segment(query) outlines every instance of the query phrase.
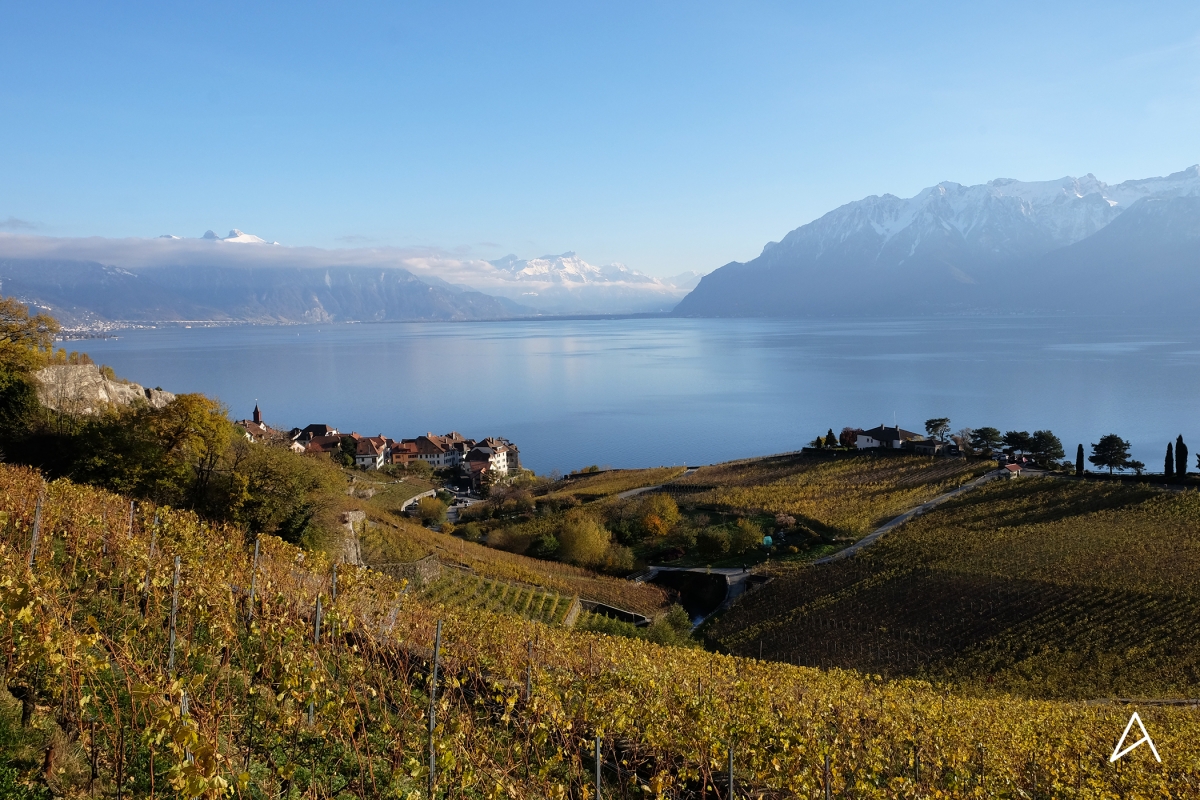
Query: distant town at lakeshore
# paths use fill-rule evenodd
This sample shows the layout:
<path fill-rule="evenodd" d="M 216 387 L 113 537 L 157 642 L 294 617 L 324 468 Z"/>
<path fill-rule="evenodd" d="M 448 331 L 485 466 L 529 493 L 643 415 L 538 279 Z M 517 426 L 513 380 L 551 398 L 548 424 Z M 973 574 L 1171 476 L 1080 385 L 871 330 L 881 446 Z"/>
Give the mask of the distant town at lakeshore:
<path fill-rule="evenodd" d="M 298 453 L 328 455 L 336 461 L 365 470 L 378 470 L 388 465 L 405 467 L 421 462 L 436 470 L 457 471 L 469 481 L 471 488 L 477 491 L 485 485 L 521 472 L 519 449 L 513 442 L 501 437 L 489 437 L 479 440 L 467 438 L 454 431 L 441 436 L 430 432 L 414 438 L 396 440 L 382 435 L 364 436 L 356 432 L 343 433 L 336 428 L 326 424 L 310 424 L 302 428 L 294 427 L 286 431 L 274 428 L 265 423 L 260 409 L 256 403 L 251 418 L 235 421 L 248 440 L 256 442 L 288 443 L 290 449 Z"/>

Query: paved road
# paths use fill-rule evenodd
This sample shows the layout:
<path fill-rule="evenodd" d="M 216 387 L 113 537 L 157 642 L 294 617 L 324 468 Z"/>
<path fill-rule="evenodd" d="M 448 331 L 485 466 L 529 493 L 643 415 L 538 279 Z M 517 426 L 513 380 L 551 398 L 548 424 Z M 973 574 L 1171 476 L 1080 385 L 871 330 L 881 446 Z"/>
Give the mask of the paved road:
<path fill-rule="evenodd" d="M 926 512 L 950 499 L 1000 477 L 1006 474 L 1005 469 L 998 469 L 977 478 L 957 488 L 936 497 L 925 503 L 910 510 L 886 523 L 852 545 L 832 555 L 813 561 L 813 565 L 819 565 L 850 557 L 872 544 L 884 535 L 917 516 Z"/>

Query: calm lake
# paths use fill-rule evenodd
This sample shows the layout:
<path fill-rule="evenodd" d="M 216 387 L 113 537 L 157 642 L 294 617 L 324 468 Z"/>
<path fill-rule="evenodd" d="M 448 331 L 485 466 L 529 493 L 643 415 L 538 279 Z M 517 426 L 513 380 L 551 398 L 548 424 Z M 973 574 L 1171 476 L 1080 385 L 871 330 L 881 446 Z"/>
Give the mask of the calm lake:
<path fill-rule="evenodd" d="M 920 432 L 927 417 L 950 416 L 955 431 L 964 426 L 1055 431 L 1072 458 L 1076 446 L 1112 432 L 1134 442 L 1134 455 L 1160 471 L 1166 443 L 1180 433 L 1200 453 L 1200 325 L 1174 327 L 1154 319 L 946 318 L 878 321 L 640 319 L 149 329 L 125 331 L 116 339 L 67 342 L 130 380 L 176 392 L 202 392 L 224 400 L 235 419 L 249 416 L 257 400 L 268 423 L 283 429 L 314 423 L 397 438 L 456 430 L 470 437 L 504 436 L 519 444 L 524 465 L 541 473 L 596 464 L 618 467 L 705 463 L 797 449 L 824 431 L 889 423 Z"/>

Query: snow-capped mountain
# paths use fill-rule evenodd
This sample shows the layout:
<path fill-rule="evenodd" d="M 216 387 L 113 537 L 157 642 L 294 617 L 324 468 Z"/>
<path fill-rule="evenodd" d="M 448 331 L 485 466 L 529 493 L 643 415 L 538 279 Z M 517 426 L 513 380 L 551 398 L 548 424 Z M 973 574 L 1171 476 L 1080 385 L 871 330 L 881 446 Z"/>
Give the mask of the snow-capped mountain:
<path fill-rule="evenodd" d="M 548 255 L 533 259 L 523 260 L 511 254 L 501 259 L 489 262 L 494 266 L 509 273 L 514 280 L 548 282 L 575 285 L 618 282 L 658 284 L 662 282 L 657 279 L 632 270 L 622 264 L 616 263 L 604 266 L 597 266 L 587 263 L 574 252 L 569 251 L 560 255 Z"/>
<path fill-rule="evenodd" d="M 638 272 L 618 263 L 601 266 L 593 265 L 585 261 L 574 252 L 569 251 L 559 255 L 547 255 L 532 259 L 522 259 L 513 254 L 488 263 L 496 270 L 497 281 L 489 282 L 485 291 L 514 299 L 549 313 L 627 313 L 667 311 L 690 289 Z"/>
<path fill-rule="evenodd" d="M 676 313 L 694 315 L 782 315 L 839 313 L 845 311 L 898 313 L 952 307 L 972 308 L 1013 307 L 1029 280 L 1044 281 L 1056 272 L 1052 255 L 1090 239 L 1129 212 L 1151 202 L 1178 205 L 1175 215 L 1187 212 L 1188 204 L 1173 201 L 1200 196 L 1200 165 L 1168 176 L 1109 185 L 1092 176 L 1036 182 L 999 179 L 971 187 L 945 181 L 904 200 L 893 195 L 873 196 L 843 206 L 765 246 L 759 257 L 746 263 L 733 262 L 711 273 L 677 306 Z M 1039 298 L 1048 302 L 1066 302 L 1058 298 Z"/>
<path fill-rule="evenodd" d="M 268 244 L 267 241 L 255 235 L 246 233 L 237 229 L 232 229 L 227 237 L 220 237 L 211 230 L 206 231 L 201 238 L 208 240 L 239 243 Z M 268 243 L 278 245 L 278 241 Z"/>

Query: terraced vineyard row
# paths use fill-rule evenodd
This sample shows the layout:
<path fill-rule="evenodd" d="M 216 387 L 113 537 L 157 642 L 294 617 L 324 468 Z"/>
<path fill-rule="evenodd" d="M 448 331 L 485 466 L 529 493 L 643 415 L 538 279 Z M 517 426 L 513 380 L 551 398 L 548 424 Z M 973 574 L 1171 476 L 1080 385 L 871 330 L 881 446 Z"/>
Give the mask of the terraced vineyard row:
<path fill-rule="evenodd" d="M 480 609 L 498 613 L 507 612 L 529 619 L 552 625 L 561 625 L 566 621 L 568 613 L 578 598 L 564 595 L 537 587 L 489 579 L 447 568 L 439 579 L 420 592 L 419 597 L 434 606 L 442 605 L 468 609 Z"/>
<path fill-rule="evenodd" d="M 888 682 L 848 671 L 821 671 L 566 630 L 502 614 L 434 607 L 370 570 L 342 568 L 335 578 L 325 559 L 264 536 L 257 558 L 235 529 L 207 527 L 191 515 L 166 509 L 130 511 L 125 499 L 61 481 L 44 487 L 33 472 L 0 466 L 0 644 L 9 691 L 32 702 L 34 731 L 58 725 L 72 743 L 50 759 L 49 778 L 60 792 L 85 793 L 93 763 L 97 794 L 272 797 L 592 798 L 594 767 L 589 754 L 598 738 L 606 797 L 723 798 L 730 794 L 725 777 L 732 751 L 738 797 L 934 797 L 1196 797 L 1200 792 L 1200 721 L 1190 709 L 1141 708 L 1164 761 L 1156 762 L 1143 747 L 1115 766 L 1106 760 L 1129 715 L 1123 707 L 958 696 L 917 681 Z M 440 628 L 439 678 L 431 676 L 432 644 Z M 23 764 L 27 775 L 42 774 L 43 764 Z"/>

